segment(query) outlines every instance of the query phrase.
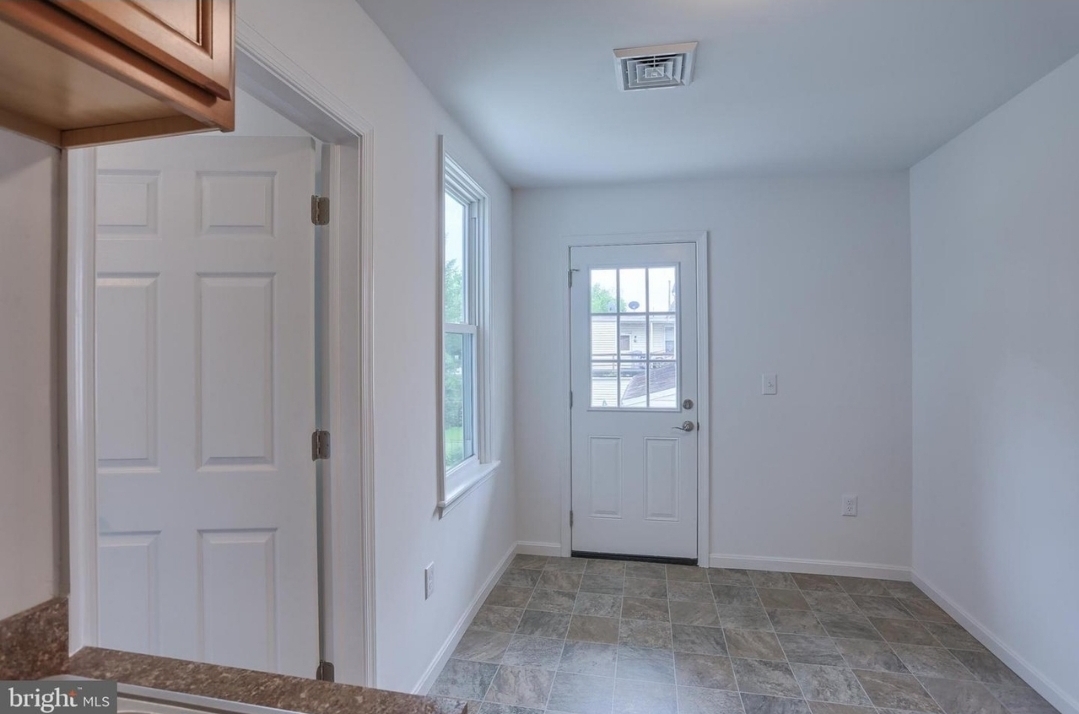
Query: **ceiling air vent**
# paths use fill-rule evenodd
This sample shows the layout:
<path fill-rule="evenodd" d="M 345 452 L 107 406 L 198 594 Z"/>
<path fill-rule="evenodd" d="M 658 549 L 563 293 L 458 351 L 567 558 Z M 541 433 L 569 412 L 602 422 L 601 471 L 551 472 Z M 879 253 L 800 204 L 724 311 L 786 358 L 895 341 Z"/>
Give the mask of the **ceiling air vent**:
<path fill-rule="evenodd" d="M 687 86 L 691 81 L 697 42 L 615 50 L 615 55 L 619 77 L 619 86 L 624 91 Z"/>

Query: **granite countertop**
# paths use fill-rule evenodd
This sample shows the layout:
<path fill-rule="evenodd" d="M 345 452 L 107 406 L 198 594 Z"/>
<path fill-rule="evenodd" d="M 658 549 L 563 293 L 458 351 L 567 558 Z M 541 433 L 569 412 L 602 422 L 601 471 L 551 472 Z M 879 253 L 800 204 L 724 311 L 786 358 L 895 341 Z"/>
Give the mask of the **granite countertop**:
<path fill-rule="evenodd" d="M 61 596 L 0 621 L 0 680 L 29 680 L 64 674 L 104 680 L 114 680 L 124 684 L 262 706 L 308 714 L 467 714 L 467 704 L 462 701 L 429 698 L 375 689 L 105 649 L 85 648 L 68 659 L 68 605 L 66 597 Z"/>
<path fill-rule="evenodd" d="M 68 656 L 68 603 L 66 598 L 58 597 L 0 621 L 0 680 L 19 680 L 38 679 L 48 675 L 62 672 L 66 667 Z"/>
<path fill-rule="evenodd" d="M 305 714 L 467 714 L 466 702 L 442 700 L 381 690 L 138 654 L 86 647 L 68 661 L 67 673 L 88 678 L 112 680 L 127 684 L 293 711 Z"/>

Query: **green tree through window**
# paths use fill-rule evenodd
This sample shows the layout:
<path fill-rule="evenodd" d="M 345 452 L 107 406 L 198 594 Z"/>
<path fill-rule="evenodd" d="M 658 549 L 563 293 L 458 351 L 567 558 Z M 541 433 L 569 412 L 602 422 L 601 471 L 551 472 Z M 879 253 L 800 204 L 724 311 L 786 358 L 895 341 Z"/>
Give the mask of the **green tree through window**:
<path fill-rule="evenodd" d="M 461 461 L 463 448 L 461 431 L 463 426 L 463 365 L 462 342 L 458 339 L 446 339 L 443 380 L 444 388 L 444 426 L 447 432 L 446 447 L 446 463 L 451 464 Z M 447 321 L 452 321 L 451 316 L 459 316 L 463 314 L 462 298 L 463 294 L 463 272 L 457 260 L 451 260 L 446 263 L 444 274 L 444 313 Z"/>
<path fill-rule="evenodd" d="M 457 260 L 453 259 L 446 263 L 444 271 L 444 322 L 457 322 L 463 314 L 463 272 Z"/>
<path fill-rule="evenodd" d="M 591 309 L 592 313 L 604 313 L 617 312 L 614 308 L 615 304 L 615 296 L 609 289 L 598 283 L 592 284 L 591 299 Z M 618 312 L 627 312 L 627 306 L 625 300 L 618 301 Z"/>

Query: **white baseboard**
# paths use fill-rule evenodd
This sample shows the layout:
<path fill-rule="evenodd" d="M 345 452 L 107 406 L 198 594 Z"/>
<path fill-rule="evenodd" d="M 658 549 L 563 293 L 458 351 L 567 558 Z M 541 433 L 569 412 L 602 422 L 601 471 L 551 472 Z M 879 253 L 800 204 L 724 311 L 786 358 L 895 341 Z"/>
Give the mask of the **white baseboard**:
<path fill-rule="evenodd" d="M 710 554 L 709 567 L 774 571 L 840 576 L 860 577 L 902 581 L 909 581 L 911 578 L 910 567 L 840 561 L 778 558 L 774 557 L 718 554 Z"/>
<path fill-rule="evenodd" d="M 911 576 L 912 581 L 943 609 L 986 647 L 1063 714 L 1079 714 L 1079 702 L 1062 690 L 982 624 L 965 609 L 913 570 Z"/>
<path fill-rule="evenodd" d="M 431 688 L 463 636 L 471 622 L 497 582 L 508 567 L 518 551 L 518 544 L 514 543 L 483 585 L 442 646 L 416 686 L 412 690 L 412 694 L 426 694 Z"/>
<path fill-rule="evenodd" d="M 859 577 L 904 581 L 910 581 L 910 567 L 841 561 L 780 558 L 764 556 L 752 556 L 717 554 L 711 554 L 707 563 L 701 563 L 705 567 L 717 567 L 802 573 Z M 561 545 L 556 543 L 520 541 L 516 552 L 523 554 L 556 557 L 561 557 Z"/>
<path fill-rule="evenodd" d="M 518 543 L 517 552 L 521 554 L 554 557 L 560 557 L 562 551 L 561 544 L 556 543 L 534 542 L 528 542 L 522 541 Z"/>

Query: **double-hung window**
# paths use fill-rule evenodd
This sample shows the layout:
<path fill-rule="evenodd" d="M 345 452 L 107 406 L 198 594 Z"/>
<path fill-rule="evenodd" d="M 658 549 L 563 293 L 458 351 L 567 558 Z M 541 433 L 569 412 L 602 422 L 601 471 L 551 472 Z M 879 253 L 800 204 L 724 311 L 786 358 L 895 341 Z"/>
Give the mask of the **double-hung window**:
<path fill-rule="evenodd" d="M 449 157 L 443 156 L 441 256 L 441 291 L 440 300 L 442 357 L 440 374 L 441 408 L 440 420 L 441 450 L 439 507 L 445 508 L 485 478 L 495 467 L 488 454 L 486 390 L 488 305 L 487 232 L 487 197 L 479 186 Z"/>

